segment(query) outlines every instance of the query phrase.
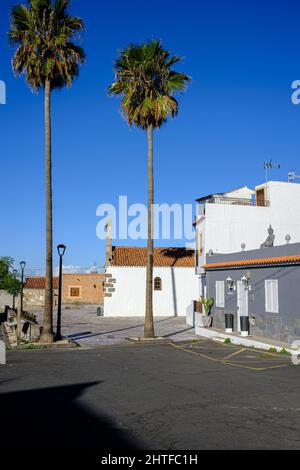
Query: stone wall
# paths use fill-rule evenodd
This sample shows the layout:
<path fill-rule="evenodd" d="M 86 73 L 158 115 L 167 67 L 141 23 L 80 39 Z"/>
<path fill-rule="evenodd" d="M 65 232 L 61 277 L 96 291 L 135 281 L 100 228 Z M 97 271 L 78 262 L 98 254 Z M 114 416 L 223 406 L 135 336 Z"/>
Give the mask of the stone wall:
<path fill-rule="evenodd" d="M 250 334 L 254 336 L 276 340 L 291 344 L 295 341 L 300 339 L 300 318 L 291 318 L 286 320 L 280 316 L 266 313 L 249 314 L 250 320 Z M 225 310 L 215 308 L 212 313 L 213 321 L 213 327 L 217 329 L 224 330 L 225 328 Z M 237 333 L 238 329 L 237 323 L 238 321 L 236 312 L 231 311 L 227 312 L 234 315 L 234 331 Z"/>
<path fill-rule="evenodd" d="M 43 307 L 44 305 L 45 293 L 44 289 L 24 289 L 24 309 L 26 310 L 27 308 L 34 307 Z M 53 301 L 53 305 L 56 306 L 57 304 L 58 295 L 58 291 L 56 289 L 54 292 Z"/>
<path fill-rule="evenodd" d="M 63 279 L 62 304 L 80 304 L 103 305 L 103 292 L 104 274 L 64 274 Z M 74 294 L 74 290 L 79 293 L 79 296 L 72 296 L 72 289 Z"/>
<path fill-rule="evenodd" d="M 0 291 L 0 312 L 5 310 L 5 306 L 9 306 L 12 307 L 13 301 L 13 297 L 5 292 L 6 291 Z"/>
<path fill-rule="evenodd" d="M 103 305 L 103 291 L 104 275 L 100 274 L 63 274 L 62 300 L 62 304 L 65 305 L 79 304 L 84 305 Z M 45 294 L 44 289 L 37 289 L 29 288 L 31 289 L 24 288 L 24 308 L 37 307 L 43 307 L 44 305 Z M 53 302 L 56 307 L 58 300 L 58 290 L 55 290 Z M 80 294 L 72 297 L 72 293 Z"/>

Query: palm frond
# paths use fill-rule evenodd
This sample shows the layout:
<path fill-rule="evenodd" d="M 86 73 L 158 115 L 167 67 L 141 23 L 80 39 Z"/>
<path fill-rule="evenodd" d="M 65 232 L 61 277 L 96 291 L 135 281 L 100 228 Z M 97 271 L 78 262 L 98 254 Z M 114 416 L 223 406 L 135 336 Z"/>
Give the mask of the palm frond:
<path fill-rule="evenodd" d="M 9 33 L 9 41 L 11 45 L 16 45 L 17 49 L 12 62 L 14 71 L 18 75 L 25 74 L 28 85 L 34 90 L 38 90 L 45 85 L 46 80 L 50 80 L 52 89 L 70 86 L 79 73 L 79 65 L 85 63 L 85 54 L 83 49 L 73 41 L 74 36 L 84 29 L 84 24 L 81 18 L 70 16 L 68 12 L 70 0 L 28 0 L 27 6 L 17 5 L 11 9 L 11 25 Z"/>
<path fill-rule="evenodd" d="M 182 60 L 179 56 L 171 56 L 169 51 L 164 49 L 160 41 L 155 40 L 140 45 L 132 44 L 126 49 L 121 50 L 114 66 L 115 76 L 115 81 L 108 89 L 108 94 L 122 97 L 121 106 L 122 113 L 130 124 L 146 129 L 151 125 L 155 128 L 158 128 L 167 121 L 168 117 L 176 117 L 179 107 L 178 103 L 174 97 L 175 93 L 181 93 L 185 91 L 190 80 L 189 76 L 183 73 L 179 73 L 173 70 L 172 66 Z"/>

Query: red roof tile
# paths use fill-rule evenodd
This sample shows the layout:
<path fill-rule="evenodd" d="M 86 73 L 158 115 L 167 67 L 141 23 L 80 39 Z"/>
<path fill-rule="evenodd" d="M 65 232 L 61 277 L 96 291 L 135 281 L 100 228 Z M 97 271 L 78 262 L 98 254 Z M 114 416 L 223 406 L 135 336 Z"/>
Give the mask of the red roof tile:
<path fill-rule="evenodd" d="M 195 254 L 194 250 L 189 250 L 185 248 L 154 248 L 154 266 L 157 267 L 195 267 Z M 147 263 L 147 248 L 133 247 L 113 247 L 113 255 L 112 266 L 127 267 L 145 267 Z"/>
<path fill-rule="evenodd" d="M 227 268 L 234 267 L 232 268 L 238 267 L 257 266 L 285 264 L 300 264 L 300 255 L 295 255 L 291 256 L 288 256 L 258 259 L 243 260 L 239 261 L 225 262 L 206 264 L 203 268 L 207 270 L 212 269 L 216 269 Z"/>
<path fill-rule="evenodd" d="M 24 288 L 27 289 L 45 289 L 45 277 L 30 277 L 32 278 L 27 278 L 26 281 Z M 59 281 L 57 277 L 53 278 L 53 287 L 54 289 L 58 289 L 58 281 Z"/>

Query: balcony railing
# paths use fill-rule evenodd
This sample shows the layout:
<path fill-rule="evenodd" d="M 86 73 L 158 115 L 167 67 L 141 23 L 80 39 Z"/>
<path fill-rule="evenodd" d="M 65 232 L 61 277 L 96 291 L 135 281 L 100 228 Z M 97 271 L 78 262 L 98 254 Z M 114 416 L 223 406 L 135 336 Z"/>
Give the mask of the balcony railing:
<path fill-rule="evenodd" d="M 205 202 L 211 204 L 232 205 L 248 206 L 255 207 L 270 207 L 270 201 L 264 200 L 258 200 L 254 198 L 253 199 L 235 198 L 219 196 L 214 196 L 209 199 Z"/>

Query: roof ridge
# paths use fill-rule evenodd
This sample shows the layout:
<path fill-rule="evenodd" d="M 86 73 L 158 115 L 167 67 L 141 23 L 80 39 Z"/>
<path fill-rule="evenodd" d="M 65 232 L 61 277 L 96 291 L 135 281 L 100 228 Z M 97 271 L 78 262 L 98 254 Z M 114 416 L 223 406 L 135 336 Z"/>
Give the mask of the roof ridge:
<path fill-rule="evenodd" d="M 209 269 L 227 267 L 235 267 L 251 265 L 261 265 L 283 263 L 296 262 L 300 262 L 300 253 L 295 255 L 290 255 L 273 257 L 263 258 L 257 258 L 240 260 L 232 261 L 226 261 L 206 264 L 202 267 L 207 270 Z"/>

